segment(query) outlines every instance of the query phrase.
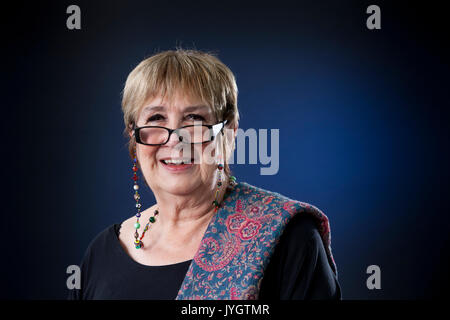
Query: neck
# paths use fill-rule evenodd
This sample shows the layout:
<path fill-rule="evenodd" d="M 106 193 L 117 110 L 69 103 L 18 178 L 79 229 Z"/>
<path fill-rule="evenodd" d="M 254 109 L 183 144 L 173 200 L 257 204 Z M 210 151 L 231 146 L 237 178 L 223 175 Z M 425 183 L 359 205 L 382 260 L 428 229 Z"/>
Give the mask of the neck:
<path fill-rule="evenodd" d="M 205 229 L 211 219 L 215 213 L 215 208 L 212 203 L 215 199 L 216 185 L 210 190 L 199 190 L 193 194 L 187 196 L 167 195 L 156 197 L 157 203 L 156 207 L 159 209 L 158 222 L 158 228 L 162 235 L 181 235 L 181 238 L 199 230 Z M 226 176 L 218 193 L 217 202 L 222 203 L 229 182 Z"/>

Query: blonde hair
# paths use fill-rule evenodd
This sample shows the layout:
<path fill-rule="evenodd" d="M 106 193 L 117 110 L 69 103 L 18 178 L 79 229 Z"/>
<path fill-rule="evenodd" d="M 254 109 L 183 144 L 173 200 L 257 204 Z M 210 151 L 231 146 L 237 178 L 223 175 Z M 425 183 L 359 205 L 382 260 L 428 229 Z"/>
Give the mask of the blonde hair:
<path fill-rule="evenodd" d="M 238 91 L 235 78 L 231 70 L 212 53 L 176 48 L 177 49 L 160 52 L 151 56 L 140 62 L 128 76 L 122 94 L 122 108 L 125 126 L 124 135 L 129 138 L 128 145 L 130 157 L 134 157 L 135 140 L 134 135 L 130 137 L 130 132 L 136 123 L 141 110 L 147 100 L 160 94 L 163 98 L 167 95 L 171 99 L 179 89 L 183 93 L 199 98 L 210 106 L 217 121 L 228 121 L 226 127 L 237 128 L 239 119 L 237 104 Z M 234 141 L 227 141 L 227 135 L 223 136 L 224 168 L 225 174 L 230 175 L 230 169 L 228 163 L 228 159 L 234 149 Z M 229 142 L 231 149 L 226 148 Z"/>

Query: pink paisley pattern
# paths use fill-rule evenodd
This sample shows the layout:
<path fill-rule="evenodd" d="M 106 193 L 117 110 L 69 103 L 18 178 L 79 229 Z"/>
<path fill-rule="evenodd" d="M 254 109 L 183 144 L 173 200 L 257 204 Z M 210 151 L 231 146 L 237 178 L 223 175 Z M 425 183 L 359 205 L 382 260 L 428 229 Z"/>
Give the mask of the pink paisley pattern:
<path fill-rule="evenodd" d="M 247 240 L 251 239 L 258 234 L 259 231 L 261 227 L 261 225 L 258 221 L 250 219 L 249 219 L 245 221 L 245 222 L 239 230 L 239 235 L 242 240 Z"/>
<path fill-rule="evenodd" d="M 246 216 L 240 213 L 236 213 L 236 214 L 231 215 L 227 218 L 226 222 L 227 228 L 229 232 L 234 233 L 238 231 L 246 220 Z"/>
<path fill-rule="evenodd" d="M 244 182 L 240 182 L 227 190 L 224 200 L 216 214 L 211 221 L 204 235 L 198 250 L 188 270 L 178 293 L 176 299 L 241 299 L 250 300 L 257 299 L 261 281 L 276 244 L 289 220 L 296 214 L 308 214 L 316 219 L 318 229 L 325 247 L 329 263 L 333 270 L 337 274 L 336 266 L 332 254 L 330 244 L 330 230 L 328 218 L 318 208 L 306 203 L 293 200 L 279 194 L 255 187 Z"/>
<path fill-rule="evenodd" d="M 198 252 L 194 258 L 194 260 L 200 268 L 206 271 L 213 271 L 220 270 L 230 262 L 240 249 L 240 242 L 239 238 L 231 237 L 227 237 L 227 239 L 222 239 L 222 241 L 218 241 L 212 237 L 202 239 Z"/>

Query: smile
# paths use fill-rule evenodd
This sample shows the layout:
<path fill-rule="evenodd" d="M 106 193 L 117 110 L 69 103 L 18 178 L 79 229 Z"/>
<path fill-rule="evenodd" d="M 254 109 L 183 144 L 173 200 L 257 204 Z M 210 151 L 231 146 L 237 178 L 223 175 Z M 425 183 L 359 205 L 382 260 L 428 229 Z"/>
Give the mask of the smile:
<path fill-rule="evenodd" d="M 172 172 L 180 172 L 185 171 L 191 169 L 194 165 L 193 160 L 173 159 L 162 159 L 164 160 L 160 160 L 160 162 L 165 169 Z"/>
<path fill-rule="evenodd" d="M 164 164 L 179 165 L 190 163 L 194 162 L 193 161 L 188 159 L 187 160 L 179 159 L 164 159 L 160 161 L 164 163 Z"/>

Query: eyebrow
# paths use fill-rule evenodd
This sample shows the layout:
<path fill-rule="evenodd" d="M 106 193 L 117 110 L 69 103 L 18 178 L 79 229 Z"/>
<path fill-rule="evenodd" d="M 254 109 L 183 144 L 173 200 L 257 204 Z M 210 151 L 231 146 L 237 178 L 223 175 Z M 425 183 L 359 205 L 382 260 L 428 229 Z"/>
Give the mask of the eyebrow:
<path fill-rule="evenodd" d="M 189 112 L 206 109 L 208 111 L 209 111 L 209 107 L 205 105 L 191 105 L 193 106 L 188 106 L 183 109 L 183 112 Z M 162 111 L 166 109 L 166 107 L 165 106 L 161 106 L 155 105 L 157 106 L 148 106 L 143 109 L 143 113 L 148 113 L 152 111 Z"/>

